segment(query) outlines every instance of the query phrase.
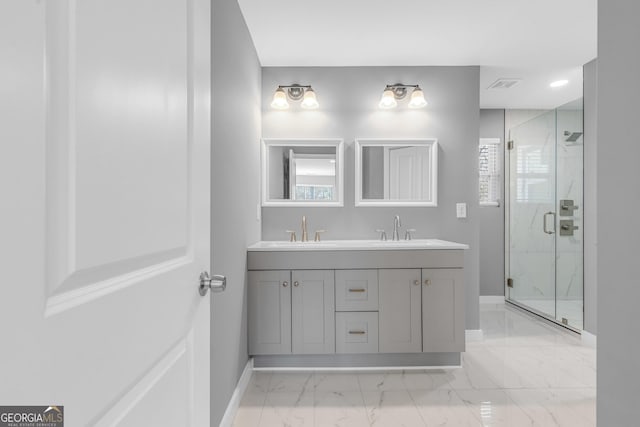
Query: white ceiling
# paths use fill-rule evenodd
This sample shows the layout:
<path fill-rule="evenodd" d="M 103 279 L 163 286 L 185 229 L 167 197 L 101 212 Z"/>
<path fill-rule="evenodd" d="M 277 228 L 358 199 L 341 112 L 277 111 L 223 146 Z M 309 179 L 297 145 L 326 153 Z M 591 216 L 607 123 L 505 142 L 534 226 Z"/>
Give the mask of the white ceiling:
<path fill-rule="evenodd" d="M 238 0 L 263 66 L 374 66 L 481 65 L 481 106 L 485 108 L 550 108 L 581 95 L 581 81 L 577 81 L 579 67 L 596 57 L 597 0 L 321 0 Z M 486 86 L 501 77 L 524 79 L 519 85 L 506 91 L 486 91 Z M 549 91 L 548 83 L 559 78 L 569 79 L 571 84 L 561 90 Z"/>

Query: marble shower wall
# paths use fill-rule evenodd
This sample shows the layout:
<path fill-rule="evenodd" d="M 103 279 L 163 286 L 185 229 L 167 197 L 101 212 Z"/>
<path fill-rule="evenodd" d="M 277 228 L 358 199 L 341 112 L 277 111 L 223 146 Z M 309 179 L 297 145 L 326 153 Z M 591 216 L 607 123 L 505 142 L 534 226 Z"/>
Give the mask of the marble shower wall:
<path fill-rule="evenodd" d="M 583 195 L 583 137 L 581 136 L 574 142 L 566 141 L 565 131 L 570 132 L 583 132 L 583 119 L 582 100 L 577 104 L 573 104 L 557 110 L 557 181 L 556 185 L 557 201 L 568 199 L 573 200 L 578 207 L 569 218 L 558 216 L 558 219 L 573 219 L 575 225 L 579 227 L 572 236 L 564 236 L 556 235 L 556 292 L 558 300 L 583 300 L 583 232 L 584 228 L 583 217 L 584 210 Z M 560 212 L 560 205 L 555 208 Z"/>

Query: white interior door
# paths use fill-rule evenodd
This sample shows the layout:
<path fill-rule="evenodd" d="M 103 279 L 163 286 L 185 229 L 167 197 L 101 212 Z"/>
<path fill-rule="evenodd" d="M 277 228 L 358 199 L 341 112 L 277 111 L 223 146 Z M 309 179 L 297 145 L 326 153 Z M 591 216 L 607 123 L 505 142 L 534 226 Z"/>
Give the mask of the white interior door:
<path fill-rule="evenodd" d="M 296 200 L 297 171 L 296 162 L 296 155 L 294 150 L 290 149 L 289 152 L 289 200 Z"/>
<path fill-rule="evenodd" d="M 210 265 L 210 6 L 207 0 L 7 0 L 0 3 L 0 327 L 2 339 L 0 358 L 0 401 L 1 405 L 64 405 L 66 426 L 209 426 L 209 296 L 202 298 L 197 289 L 199 273 Z"/>
<path fill-rule="evenodd" d="M 413 146 L 413 147 L 388 148 L 388 179 L 385 179 L 389 186 L 386 196 L 393 200 L 430 200 L 430 196 L 429 192 L 430 188 L 429 178 L 430 162 L 430 147 Z"/>

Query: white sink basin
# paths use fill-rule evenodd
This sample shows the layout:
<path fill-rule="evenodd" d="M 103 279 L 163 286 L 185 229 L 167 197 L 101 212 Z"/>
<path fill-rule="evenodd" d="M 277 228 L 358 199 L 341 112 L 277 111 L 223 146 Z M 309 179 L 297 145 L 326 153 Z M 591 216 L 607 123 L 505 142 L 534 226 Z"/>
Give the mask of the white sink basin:
<path fill-rule="evenodd" d="M 468 245 L 436 239 L 416 239 L 412 240 L 389 241 L 371 240 L 339 240 L 316 242 L 263 241 L 262 241 L 248 247 L 249 251 L 315 251 L 329 250 L 333 251 L 338 250 L 393 250 L 456 249 L 469 249 Z"/>

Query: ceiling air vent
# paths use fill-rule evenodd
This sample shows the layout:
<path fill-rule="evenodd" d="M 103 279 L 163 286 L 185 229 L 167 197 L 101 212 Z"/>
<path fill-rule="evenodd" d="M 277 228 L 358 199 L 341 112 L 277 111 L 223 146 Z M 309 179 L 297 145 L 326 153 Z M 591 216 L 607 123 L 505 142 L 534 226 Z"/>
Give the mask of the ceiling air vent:
<path fill-rule="evenodd" d="M 522 81 L 521 79 L 513 78 L 500 78 L 491 84 L 487 89 L 491 90 L 492 89 L 509 89 L 513 87 Z"/>

